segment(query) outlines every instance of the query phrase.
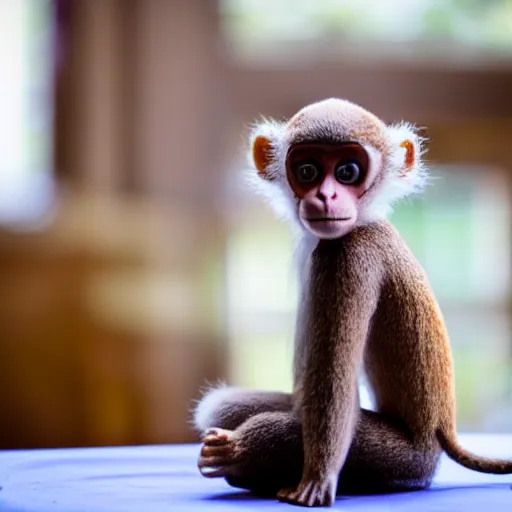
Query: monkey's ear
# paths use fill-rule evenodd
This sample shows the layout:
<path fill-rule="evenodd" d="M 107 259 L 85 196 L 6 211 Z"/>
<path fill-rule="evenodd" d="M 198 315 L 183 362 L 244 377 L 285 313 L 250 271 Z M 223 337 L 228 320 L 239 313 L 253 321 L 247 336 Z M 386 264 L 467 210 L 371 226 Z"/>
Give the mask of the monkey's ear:
<path fill-rule="evenodd" d="M 415 165 L 416 155 L 416 151 L 415 146 L 412 140 L 407 139 L 401 142 L 400 147 L 406 149 L 403 165 L 403 169 L 401 175 L 402 177 L 413 170 Z"/>
<path fill-rule="evenodd" d="M 268 181 L 273 181 L 277 179 L 285 164 L 286 157 L 285 124 L 266 119 L 262 119 L 261 121 L 253 125 L 250 135 L 250 148 L 249 161 L 251 166 L 256 168 L 258 177 Z"/>
<path fill-rule="evenodd" d="M 419 134 L 415 126 L 409 123 L 403 122 L 402 123 L 394 124 L 387 127 L 387 132 L 391 147 L 393 166 L 393 172 L 401 178 L 407 178 L 407 181 L 416 182 L 421 181 L 424 176 L 424 170 L 422 160 L 423 155 L 425 151 L 424 146 L 425 139 Z"/>
<path fill-rule="evenodd" d="M 381 186 L 378 196 L 374 201 L 376 210 L 385 211 L 396 201 L 411 194 L 420 193 L 428 183 L 428 172 L 423 160 L 425 138 L 421 136 L 415 126 L 409 123 L 403 122 L 387 126 L 386 130 L 389 146 L 388 164 L 386 168 L 386 178 Z"/>
<path fill-rule="evenodd" d="M 252 155 L 254 164 L 261 178 L 266 178 L 266 171 L 272 160 L 272 146 L 270 141 L 266 136 L 259 135 L 254 138 L 252 145 Z"/>

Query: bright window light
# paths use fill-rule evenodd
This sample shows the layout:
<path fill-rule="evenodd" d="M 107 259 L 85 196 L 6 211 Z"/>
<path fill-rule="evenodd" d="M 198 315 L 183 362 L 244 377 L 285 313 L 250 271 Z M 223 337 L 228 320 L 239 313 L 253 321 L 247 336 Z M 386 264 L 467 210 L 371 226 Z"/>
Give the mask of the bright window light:
<path fill-rule="evenodd" d="M 2 157 L 0 161 L 0 224 L 24 228 L 40 226 L 48 217 L 53 201 L 53 186 L 51 168 L 51 84 L 52 77 L 51 34 L 51 3 L 39 0 L 18 0 L 13 2 L 0 2 L 0 149 Z"/>
<path fill-rule="evenodd" d="M 286 50 L 286 43 L 316 42 L 325 43 L 337 53 L 345 51 L 357 53 L 362 43 L 371 46 L 370 53 L 381 52 L 390 44 L 396 53 L 412 51 L 410 46 L 402 44 L 418 43 L 424 53 L 432 46 L 439 51 L 435 54 L 439 59 L 446 53 L 456 52 L 456 48 L 474 49 L 502 56 L 510 56 L 512 52 L 512 2 L 507 0 L 323 0 L 220 0 L 224 34 L 233 44 L 233 51 L 264 52 L 269 44 L 275 54 Z"/>

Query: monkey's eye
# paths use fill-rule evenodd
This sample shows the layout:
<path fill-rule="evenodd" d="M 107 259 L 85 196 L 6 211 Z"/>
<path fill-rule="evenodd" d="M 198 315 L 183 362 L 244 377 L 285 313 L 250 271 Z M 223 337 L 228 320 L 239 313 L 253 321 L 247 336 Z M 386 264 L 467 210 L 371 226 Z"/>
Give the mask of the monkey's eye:
<path fill-rule="evenodd" d="M 298 180 L 303 183 L 310 183 L 314 181 L 318 177 L 319 173 L 317 166 L 311 163 L 303 163 L 297 167 L 295 174 Z"/>
<path fill-rule="evenodd" d="M 359 179 L 361 175 L 361 168 L 357 162 L 352 161 L 338 165 L 338 166 L 335 170 L 335 177 L 337 181 L 341 183 L 346 185 L 350 185 L 356 183 Z"/>

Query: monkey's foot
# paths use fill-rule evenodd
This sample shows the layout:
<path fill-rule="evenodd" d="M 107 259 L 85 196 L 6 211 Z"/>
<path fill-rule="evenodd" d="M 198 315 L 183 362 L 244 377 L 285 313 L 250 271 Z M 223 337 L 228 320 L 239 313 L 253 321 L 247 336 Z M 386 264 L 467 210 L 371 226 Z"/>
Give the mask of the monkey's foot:
<path fill-rule="evenodd" d="M 278 492 L 278 499 L 285 502 L 301 506 L 314 507 L 331 506 L 335 498 L 337 479 L 332 479 L 326 478 L 319 481 L 302 481 L 295 490 L 291 489 L 284 489 Z"/>
<path fill-rule="evenodd" d="M 234 435 L 233 431 L 219 428 L 210 428 L 205 433 L 203 439 L 203 444 L 198 462 L 199 469 L 203 476 L 210 478 L 221 477 L 226 477 L 232 475 L 233 471 L 230 471 L 235 463 L 235 448 Z"/>

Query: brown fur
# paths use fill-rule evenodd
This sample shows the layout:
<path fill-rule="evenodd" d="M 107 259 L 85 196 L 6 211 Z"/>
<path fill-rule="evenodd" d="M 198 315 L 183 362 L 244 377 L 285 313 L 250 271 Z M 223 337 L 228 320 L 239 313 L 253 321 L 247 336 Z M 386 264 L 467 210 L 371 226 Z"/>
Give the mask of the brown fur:
<path fill-rule="evenodd" d="M 290 119 L 287 125 L 287 130 L 290 146 L 308 141 L 326 141 L 332 144 L 336 144 L 349 141 L 357 141 L 364 144 L 372 144 L 382 153 L 386 153 L 388 149 L 388 141 L 385 135 L 386 126 L 379 118 L 355 104 L 337 105 L 334 109 L 332 104 L 315 104 L 304 109 Z"/>
<path fill-rule="evenodd" d="M 454 378 L 451 353 L 444 321 L 425 274 L 395 229 L 387 221 L 375 221 L 357 227 L 341 238 L 319 241 L 312 254 L 308 279 L 304 281 L 297 333 L 293 395 L 224 389 L 212 392 L 198 407 L 196 425 L 206 432 L 199 465 L 205 476 L 224 476 L 232 485 L 257 491 L 276 494 L 284 501 L 311 506 L 332 504 L 335 493 L 374 492 L 420 489 L 429 486 L 443 449 L 454 460 L 471 469 L 493 473 L 512 473 L 512 462 L 479 458 L 459 447 L 456 440 Z M 289 140 L 307 137 L 315 140 L 333 130 L 337 134 L 332 143 L 357 135 L 359 129 L 366 142 L 378 148 L 388 144 L 381 124 L 357 108 L 350 107 L 345 116 L 333 117 L 331 113 L 313 109 L 313 123 L 306 109 L 289 122 Z M 377 412 L 359 409 L 357 377 L 364 368 L 374 393 Z M 375 187 L 386 177 L 384 167 L 375 178 Z"/>

